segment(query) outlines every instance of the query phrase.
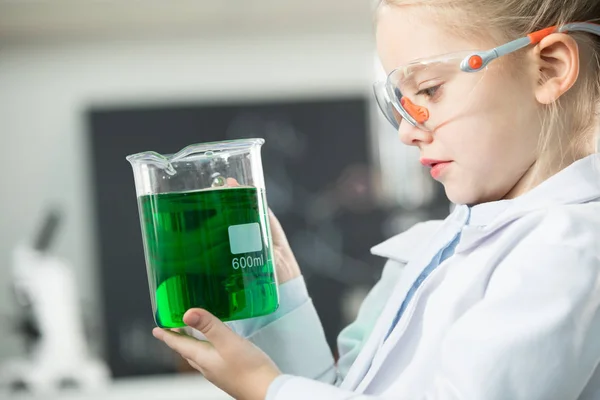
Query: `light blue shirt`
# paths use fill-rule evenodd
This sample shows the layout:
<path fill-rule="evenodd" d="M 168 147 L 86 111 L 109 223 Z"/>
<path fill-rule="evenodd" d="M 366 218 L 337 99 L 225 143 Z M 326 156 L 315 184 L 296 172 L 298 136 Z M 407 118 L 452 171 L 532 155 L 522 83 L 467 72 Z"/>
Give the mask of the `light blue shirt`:
<path fill-rule="evenodd" d="M 454 254 L 455 249 L 460 240 L 460 232 L 458 232 L 447 244 L 438 251 L 431 261 L 415 281 L 409 290 L 386 336 L 386 340 L 396 326 L 399 320 L 403 314 L 410 301 L 423 282 L 441 263 Z"/>

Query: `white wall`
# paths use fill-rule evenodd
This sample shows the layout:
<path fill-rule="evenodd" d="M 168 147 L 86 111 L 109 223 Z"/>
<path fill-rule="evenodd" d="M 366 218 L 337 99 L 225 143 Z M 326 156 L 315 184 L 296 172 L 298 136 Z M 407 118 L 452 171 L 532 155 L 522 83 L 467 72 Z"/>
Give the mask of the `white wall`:
<path fill-rule="evenodd" d="M 11 249 L 20 241 L 28 238 L 37 225 L 46 201 L 56 201 L 68 210 L 67 220 L 56 246 L 57 254 L 72 263 L 76 270 L 82 297 L 91 304 L 86 313 L 98 313 L 98 297 L 95 266 L 92 209 L 85 152 L 85 128 L 82 112 L 92 104 L 116 104 L 212 101 L 241 96 L 263 99 L 280 97 L 326 95 L 367 91 L 371 81 L 372 49 L 371 37 L 363 32 L 355 34 L 326 34 L 313 36 L 294 34 L 237 39 L 233 37 L 220 39 L 187 39 L 177 38 L 147 41 L 108 41 L 43 44 L 6 44 L 0 46 L 0 225 L 0 353 L 0 359 L 22 353 L 22 345 L 4 317 L 14 316 L 16 311 L 8 288 Z"/>

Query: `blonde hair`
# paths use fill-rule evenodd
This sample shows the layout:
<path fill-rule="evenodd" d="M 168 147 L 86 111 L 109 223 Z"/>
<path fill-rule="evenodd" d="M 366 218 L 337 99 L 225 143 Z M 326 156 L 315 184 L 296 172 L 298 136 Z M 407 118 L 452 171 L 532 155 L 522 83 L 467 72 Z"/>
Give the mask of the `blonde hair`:
<path fill-rule="evenodd" d="M 600 0 L 378 0 L 377 7 L 388 5 L 422 5 L 430 8 L 431 15 L 441 19 L 458 35 L 469 38 L 482 38 L 501 44 L 547 27 L 573 22 L 596 22 L 600 20 Z M 542 131 L 540 135 L 540 154 L 553 158 L 552 162 L 556 162 L 556 156 L 561 164 L 570 158 L 580 158 L 579 153 L 597 152 L 598 130 L 600 121 L 600 37 L 586 33 L 576 32 L 572 34 L 578 44 L 580 55 L 580 73 L 575 85 L 555 102 L 544 107 L 541 115 Z M 551 155 L 550 148 L 557 144 L 560 155 Z M 547 162 L 541 162 L 536 168 L 548 168 Z M 569 133 L 570 137 L 565 137 L 565 133 Z M 559 170 L 567 165 L 560 165 Z"/>

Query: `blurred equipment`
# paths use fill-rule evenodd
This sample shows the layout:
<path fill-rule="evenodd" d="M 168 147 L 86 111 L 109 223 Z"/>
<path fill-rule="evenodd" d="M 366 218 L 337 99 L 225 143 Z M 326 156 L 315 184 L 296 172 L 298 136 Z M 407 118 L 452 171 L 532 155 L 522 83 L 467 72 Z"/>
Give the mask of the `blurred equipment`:
<path fill-rule="evenodd" d="M 109 369 L 99 360 L 91 356 L 86 341 L 76 282 L 73 272 L 69 265 L 51 255 L 49 250 L 52 242 L 56 235 L 61 218 L 59 212 L 51 211 L 47 216 L 33 244 L 20 246 L 13 252 L 13 283 L 14 291 L 20 311 L 20 331 L 26 338 L 28 350 L 26 358 L 10 360 L 0 366 L 0 390 L 40 393 L 56 392 L 67 388 L 88 389 L 103 387 L 109 380 Z"/>

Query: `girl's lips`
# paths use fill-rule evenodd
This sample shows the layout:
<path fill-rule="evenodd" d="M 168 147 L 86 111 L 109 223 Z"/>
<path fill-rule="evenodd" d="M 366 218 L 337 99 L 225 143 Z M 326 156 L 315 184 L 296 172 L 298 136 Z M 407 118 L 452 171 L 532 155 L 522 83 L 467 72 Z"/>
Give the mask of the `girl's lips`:
<path fill-rule="evenodd" d="M 438 179 L 445 170 L 450 165 L 452 161 L 441 160 L 422 158 L 420 161 L 422 165 L 426 166 L 431 168 L 431 174 L 434 179 Z"/>
<path fill-rule="evenodd" d="M 437 163 L 432 166 L 430 171 L 431 175 L 434 179 L 438 179 L 441 175 L 451 164 L 451 162 L 439 162 L 441 163 Z"/>
<path fill-rule="evenodd" d="M 424 158 L 421 158 L 420 160 L 421 164 L 425 166 L 432 167 L 436 164 L 451 162 L 447 160 L 440 160 Z"/>

